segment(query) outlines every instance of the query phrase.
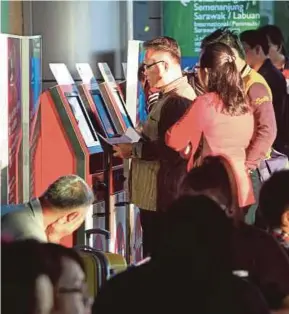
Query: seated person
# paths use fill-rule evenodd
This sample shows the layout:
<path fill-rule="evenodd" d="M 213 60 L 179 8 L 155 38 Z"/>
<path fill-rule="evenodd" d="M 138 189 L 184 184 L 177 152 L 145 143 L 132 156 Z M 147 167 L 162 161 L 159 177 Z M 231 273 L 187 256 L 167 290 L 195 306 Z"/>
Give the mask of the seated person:
<path fill-rule="evenodd" d="M 94 196 L 92 191 L 85 181 L 76 175 L 67 175 L 59 178 L 49 186 L 45 192 L 38 198 L 32 199 L 26 204 L 3 206 L 5 213 L 1 218 L 1 231 L 2 235 L 10 236 L 15 240 L 33 238 L 45 242 L 58 242 L 64 237 L 71 234 L 80 227 L 84 220 L 88 209 L 94 201 Z"/>
<path fill-rule="evenodd" d="M 260 208 L 260 212 L 266 223 L 271 233 L 277 240 L 286 251 L 289 256 L 289 187 L 289 170 L 284 171 L 276 172 L 266 181 L 262 187 L 260 194 L 259 204 Z"/>
<path fill-rule="evenodd" d="M 258 286 L 265 295 L 271 309 L 279 309 L 283 307 L 289 310 L 289 260 L 285 253 L 273 237 L 264 231 L 244 223 L 244 213 L 238 204 L 238 195 L 237 185 L 233 169 L 230 163 L 226 158 L 218 156 L 213 157 L 209 156 L 204 159 L 202 165 L 191 170 L 184 178 L 180 186 L 179 195 L 187 194 L 196 195 L 205 195 L 218 202 L 227 215 L 233 219 L 235 227 L 231 236 L 231 240 L 233 259 L 233 269 L 237 271 L 244 270 L 248 272 L 250 281 Z M 271 301 L 274 294 L 274 302 Z"/>
<path fill-rule="evenodd" d="M 26 240 L 8 243 L 2 242 L 2 272 L 1 281 L 2 285 L 1 289 L 2 297 L 2 314 L 9 314 L 71 314 L 75 313 L 82 314 L 90 314 L 91 301 L 86 294 L 84 281 L 85 279 L 84 267 L 81 259 L 75 251 L 56 244 L 48 243 L 41 243 L 34 240 Z"/>
<path fill-rule="evenodd" d="M 150 261 L 120 274 L 109 280 L 103 287 L 96 298 L 93 308 L 93 314 L 116 313 L 122 307 L 126 313 L 185 313 L 189 312 L 206 314 L 219 313 L 241 314 L 258 313 L 269 313 L 267 306 L 258 289 L 244 280 L 233 275 L 231 271 L 230 258 L 230 245 L 229 236 L 232 225 L 230 221 L 215 202 L 203 196 L 194 197 L 185 196 L 175 201 L 167 212 L 163 214 L 162 249 L 157 256 L 153 254 Z"/>

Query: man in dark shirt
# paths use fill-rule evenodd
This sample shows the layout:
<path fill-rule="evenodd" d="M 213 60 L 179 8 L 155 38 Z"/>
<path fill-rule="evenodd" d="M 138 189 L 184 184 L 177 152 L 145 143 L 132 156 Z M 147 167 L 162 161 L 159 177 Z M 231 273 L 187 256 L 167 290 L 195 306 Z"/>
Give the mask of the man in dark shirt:
<path fill-rule="evenodd" d="M 240 38 L 243 44 L 246 54 L 246 60 L 249 65 L 264 77 L 268 84 L 272 92 L 273 99 L 273 103 L 275 114 L 277 126 L 277 136 L 273 146 L 275 148 L 279 151 L 283 152 L 283 148 L 285 143 L 285 127 L 283 124 L 283 118 L 285 102 L 287 96 L 286 89 L 286 81 L 284 77 L 280 71 L 274 66 L 268 57 L 269 49 L 268 39 L 267 41 L 266 34 L 261 30 L 250 30 L 244 32 L 240 34 Z"/>
<path fill-rule="evenodd" d="M 289 58 L 287 54 L 285 46 L 286 46 L 285 40 L 281 30 L 278 26 L 269 24 L 264 26 L 260 28 L 265 34 L 267 38 L 269 46 L 269 56 L 274 66 L 282 72 L 285 78 L 285 79 L 289 80 Z M 289 82 L 287 82 L 287 89 L 289 86 Z"/>
<path fill-rule="evenodd" d="M 132 163 L 130 179 L 130 201 L 141 209 L 141 220 L 143 231 L 143 238 L 144 256 L 146 256 L 155 249 L 159 232 L 157 227 L 158 213 L 166 210 L 174 196 L 175 185 L 179 176 L 186 171 L 186 165 L 187 161 L 182 159 L 179 154 L 165 145 L 165 137 L 166 131 L 180 119 L 196 96 L 195 92 L 188 82 L 187 78 L 183 76 L 180 63 L 181 59 L 180 48 L 178 44 L 173 38 L 167 37 L 159 37 L 143 43 L 146 51 L 144 61 L 145 76 L 150 86 L 157 88 L 162 95 L 154 104 L 150 109 L 147 120 L 144 124 L 142 130 L 142 139 L 136 143 L 120 144 L 114 147 L 114 156 L 125 159 L 132 158 Z"/>

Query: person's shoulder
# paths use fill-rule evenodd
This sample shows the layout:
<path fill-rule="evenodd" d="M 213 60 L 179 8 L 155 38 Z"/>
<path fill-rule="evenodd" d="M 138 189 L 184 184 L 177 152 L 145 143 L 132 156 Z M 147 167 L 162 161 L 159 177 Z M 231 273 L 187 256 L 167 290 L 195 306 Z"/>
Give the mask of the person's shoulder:
<path fill-rule="evenodd" d="M 251 239 L 250 243 L 256 243 L 256 245 L 264 245 L 264 247 L 269 246 L 279 246 L 275 238 L 270 234 L 264 230 L 261 229 L 254 226 L 249 225 L 245 224 L 242 224 L 237 230 L 238 234 L 242 237 L 249 239 Z"/>
<path fill-rule="evenodd" d="M 269 314 L 270 312 L 267 303 L 264 298 L 261 292 L 255 285 L 250 282 L 245 278 L 240 278 L 236 276 L 232 276 L 231 280 L 232 284 L 232 288 L 236 297 L 237 295 L 239 306 L 243 308 L 243 312 L 250 313 L 256 313 Z"/>
<path fill-rule="evenodd" d="M 253 106 L 256 105 L 260 105 L 267 102 L 272 102 L 271 90 L 269 86 L 265 81 L 265 83 L 258 81 L 254 81 L 250 86 L 247 91 L 247 94 Z"/>
<path fill-rule="evenodd" d="M 1 220 L 3 217 L 7 217 L 5 216 L 10 215 L 19 211 L 25 207 L 25 205 L 23 204 L 11 204 L 7 205 L 2 205 L 1 208 Z"/>
<path fill-rule="evenodd" d="M 109 281 L 105 282 L 100 291 L 97 298 L 98 302 L 104 303 L 108 302 L 112 299 L 124 299 L 129 296 L 133 297 L 134 294 L 141 294 L 143 290 L 149 289 L 150 284 L 151 286 L 150 280 L 152 279 L 151 262 L 143 265 L 137 266 L 133 266 L 129 267 L 126 271 L 120 273 L 112 277 Z M 143 283 L 137 292 L 135 288 L 139 283 L 139 282 Z"/>
<path fill-rule="evenodd" d="M 192 86 L 188 83 L 187 83 L 185 87 L 184 89 L 183 87 L 183 89 L 179 91 L 179 95 L 192 101 L 196 99 L 197 96 L 195 91 Z"/>
<path fill-rule="evenodd" d="M 10 205 L 6 205 L 2 206 L 1 211 L 1 218 L 2 222 L 4 221 L 16 219 L 14 218 L 25 215 L 27 212 L 27 205 L 25 204 L 12 204 Z"/>
<path fill-rule="evenodd" d="M 215 100 L 220 101 L 220 98 L 217 93 L 213 92 L 210 92 L 206 93 L 202 95 L 201 95 L 197 97 L 205 101 L 210 101 Z"/>
<path fill-rule="evenodd" d="M 261 229 L 251 225 L 249 225 L 245 223 L 240 223 L 240 224 L 235 230 L 239 233 L 254 235 L 255 234 L 262 236 L 267 236 L 268 234 L 267 232 Z"/>
<path fill-rule="evenodd" d="M 270 70 L 269 75 L 270 85 L 274 86 L 274 88 L 283 88 L 285 93 L 286 93 L 286 80 L 284 76 L 280 70 L 278 69 L 270 62 L 268 67 Z"/>
<path fill-rule="evenodd" d="M 35 222 L 34 221 L 34 217 L 28 204 L 21 204 L 10 207 L 10 211 L 5 214 L 5 215 L 1 217 L 1 228 L 2 226 L 1 234 L 4 235 L 11 236 L 16 239 L 33 238 L 38 238 L 37 233 L 38 235 L 38 225 L 34 226 Z M 43 236 L 41 235 L 40 239 L 42 240 Z"/>
<path fill-rule="evenodd" d="M 271 92 L 270 88 L 264 77 L 259 73 L 253 69 L 250 69 L 250 70 L 243 78 L 245 85 L 245 90 L 246 88 L 248 94 L 252 88 L 255 89 L 261 89 L 268 94 L 272 93 Z"/>
<path fill-rule="evenodd" d="M 220 98 L 217 93 L 213 92 L 209 92 L 199 96 L 195 99 L 194 104 L 199 106 L 204 110 L 206 109 L 215 107 L 221 104 L 221 105 L 223 104 L 221 99 Z"/>
<path fill-rule="evenodd" d="M 268 311 L 267 305 L 260 291 L 251 283 L 244 278 L 239 277 L 232 274 L 222 274 L 217 280 L 214 284 L 218 288 L 210 301 L 214 301 L 213 304 L 226 309 L 226 312 L 237 313 L 256 313 L 269 314 L 269 309 Z"/>
<path fill-rule="evenodd" d="M 265 78 L 259 73 L 255 70 L 251 68 L 250 70 L 244 78 L 245 80 L 249 80 L 253 83 L 261 83 L 265 85 L 267 84 Z"/>
<path fill-rule="evenodd" d="M 177 80 L 178 81 L 178 85 L 176 87 L 172 92 L 176 94 L 181 97 L 186 98 L 192 101 L 196 98 L 196 94 L 194 89 L 188 81 L 188 77 L 186 75 Z"/>

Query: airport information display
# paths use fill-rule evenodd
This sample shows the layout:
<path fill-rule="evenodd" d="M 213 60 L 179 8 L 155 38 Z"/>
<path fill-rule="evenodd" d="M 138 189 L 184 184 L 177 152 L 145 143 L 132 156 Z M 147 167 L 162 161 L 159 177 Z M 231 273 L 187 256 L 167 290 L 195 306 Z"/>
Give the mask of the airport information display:
<path fill-rule="evenodd" d="M 178 40 L 182 50 L 182 55 L 189 57 L 198 57 L 200 50 L 200 45 L 203 38 L 217 29 L 223 27 L 229 27 L 239 32 L 249 29 L 254 29 L 259 27 L 261 22 L 261 16 L 259 6 L 259 1 L 196 1 L 168 1 L 164 2 L 164 31 L 165 35 L 171 36 Z"/>
<path fill-rule="evenodd" d="M 199 54 L 201 41 L 206 36 L 215 30 L 222 27 L 228 27 L 239 32 L 237 33 L 250 29 L 255 29 L 262 25 L 271 24 L 275 24 L 282 30 L 285 40 L 287 49 L 289 49 L 289 29 L 288 25 L 289 13 L 289 1 L 220 1 L 196 0 L 192 1 L 188 0 L 183 0 L 179 1 L 163 1 L 163 25 L 164 35 L 173 37 L 179 42 L 182 52 L 182 59 L 183 67 L 190 66 L 197 62 Z"/>

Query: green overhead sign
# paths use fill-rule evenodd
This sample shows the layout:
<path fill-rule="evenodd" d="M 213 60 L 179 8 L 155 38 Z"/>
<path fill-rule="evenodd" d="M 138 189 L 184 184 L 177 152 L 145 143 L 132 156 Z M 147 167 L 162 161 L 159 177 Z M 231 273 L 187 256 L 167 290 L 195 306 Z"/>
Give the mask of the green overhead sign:
<path fill-rule="evenodd" d="M 239 32 L 249 29 L 254 29 L 259 27 L 262 19 L 260 11 L 259 1 L 215 1 L 196 0 L 192 1 L 167 1 L 163 3 L 164 13 L 164 33 L 177 39 L 181 46 L 183 55 L 195 57 L 199 55 L 200 48 L 200 44 L 203 38 L 217 29 L 223 27 L 228 27 Z"/>

